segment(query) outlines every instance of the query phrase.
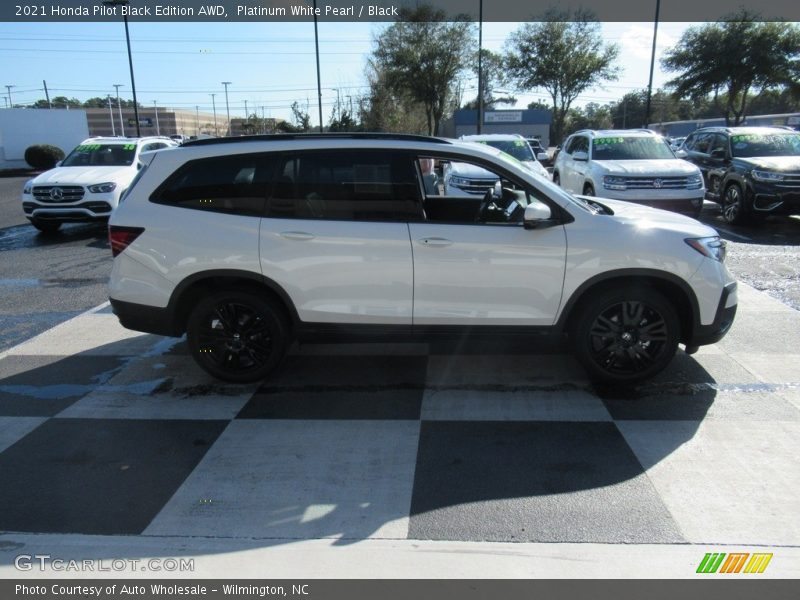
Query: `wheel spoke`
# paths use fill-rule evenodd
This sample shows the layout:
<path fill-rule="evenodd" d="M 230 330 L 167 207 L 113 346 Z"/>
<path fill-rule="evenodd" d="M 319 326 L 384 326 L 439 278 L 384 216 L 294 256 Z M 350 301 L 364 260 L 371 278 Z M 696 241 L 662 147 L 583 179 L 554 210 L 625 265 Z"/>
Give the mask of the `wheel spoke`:
<path fill-rule="evenodd" d="M 638 326 L 641 322 L 644 310 L 644 306 L 641 302 L 633 301 L 623 302 L 623 324 L 627 326 Z"/>

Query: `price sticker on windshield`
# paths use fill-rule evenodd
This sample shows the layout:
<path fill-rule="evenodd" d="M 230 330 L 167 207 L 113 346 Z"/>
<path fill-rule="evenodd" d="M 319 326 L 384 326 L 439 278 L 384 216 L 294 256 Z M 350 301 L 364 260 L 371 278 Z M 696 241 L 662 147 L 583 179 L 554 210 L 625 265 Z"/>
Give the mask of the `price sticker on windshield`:
<path fill-rule="evenodd" d="M 593 141 L 596 145 L 617 144 L 624 143 L 624 138 L 620 137 L 608 137 L 604 138 L 597 138 Z"/>

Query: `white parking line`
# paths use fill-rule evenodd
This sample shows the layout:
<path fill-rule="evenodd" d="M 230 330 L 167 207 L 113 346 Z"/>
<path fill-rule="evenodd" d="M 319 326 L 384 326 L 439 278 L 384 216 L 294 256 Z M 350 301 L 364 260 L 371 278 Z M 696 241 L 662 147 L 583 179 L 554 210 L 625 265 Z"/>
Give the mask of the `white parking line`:
<path fill-rule="evenodd" d="M 735 233 L 723 228 L 718 226 L 715 223 L 714 228 L 730 236 L 746 241 L 752 241 L 752 239 L 748 237 Z"/>

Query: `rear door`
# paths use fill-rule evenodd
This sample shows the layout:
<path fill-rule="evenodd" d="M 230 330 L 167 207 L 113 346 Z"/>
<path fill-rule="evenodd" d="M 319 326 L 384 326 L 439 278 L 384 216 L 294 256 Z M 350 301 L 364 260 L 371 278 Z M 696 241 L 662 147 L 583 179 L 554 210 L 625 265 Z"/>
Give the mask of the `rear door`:
<path fill-rule="evenodd" d="M 322 323 L 410 325 L 412 321 L 413 267 L 407 221 L 421 219 L 419 182 L 412 161 L 398 152 L 374 150 L 308 151 L 282 154 L 275 171 L 260 232 L 260 255 L 263 274 L 279 284 L 289 295 L 302 321 Z"/>

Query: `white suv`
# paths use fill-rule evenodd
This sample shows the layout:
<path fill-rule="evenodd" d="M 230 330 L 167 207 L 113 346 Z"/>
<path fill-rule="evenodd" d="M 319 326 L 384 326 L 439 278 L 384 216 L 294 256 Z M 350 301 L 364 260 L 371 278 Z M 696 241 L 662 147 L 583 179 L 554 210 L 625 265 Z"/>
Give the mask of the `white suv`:
<path fill-rule="evenodd" d="M 572 193 L 629 201 L 674 211 L 696 217 L 702 209 L 705 192 L 702 174 L 698 168 L 687 161 L 677 158 L 665 139 L 649 130 L 583 130 L 575 133 L 567 139 L 555 162 L 553 170 L 553 181 Z"/>
<path fill-rule="evenodd" d="M 54 168 L 25 183 L 22 194 L 22 205 L 25 215 L 36 228 L 44 232 L 56 232 L 64 221 L 106 221 L 119 202 L 121 197 L 137 173 L 142 153 L 177 146 L 170 138 L 153 136 L 141 138 L 99 137 L 85 140 Z"/>
<path fill-rule="evenodd" d="M 260 380 L 276 367 L 293 339 L 423 339 L 432 335 L 506 335 L 522 333 L 560 339 L 566 333 L 579 359 L 593 378 L 626 383 L 656 374 L 669 363 L 680 341 L 689 353 L 726 335 L 737 307 L 736 283 L 724 265 L 725 246 L 713 229 L 686 217 L 623 202 L 579 200 L 491 147 L 420 136 L 376 134 L 258 136 L 195 141 L 150 155 L 126 199 L 110 218 L 109 234 L 114 261 L 109 290 L 112 308 L 126 328 L 170 336 L 187 335 L 193 358 L 212 375 L 231 381 Z M 433 160 L 467 163 L 492 172 L 498 183 L 483 195 L 445 196 L 423 182 Z"/>

